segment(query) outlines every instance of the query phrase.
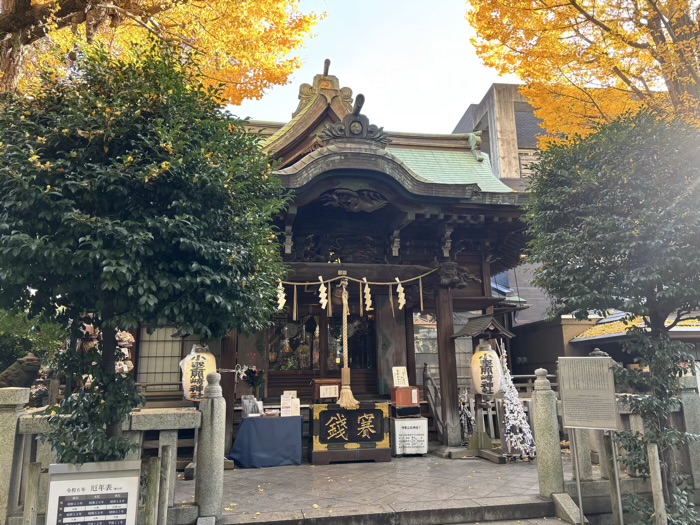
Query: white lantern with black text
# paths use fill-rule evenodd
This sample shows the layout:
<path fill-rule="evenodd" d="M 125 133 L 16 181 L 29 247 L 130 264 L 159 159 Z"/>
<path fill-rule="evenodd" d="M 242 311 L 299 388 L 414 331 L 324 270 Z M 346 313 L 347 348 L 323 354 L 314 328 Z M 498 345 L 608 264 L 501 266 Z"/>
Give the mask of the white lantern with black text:
<path fill-rule="evenodd" d="M 476 347 L 471 360 L 471 373 L 473 386 L 475 394 L 488 395 L 495 395 L 500 393 L 503 374 L 500 360 L 497 354 L 487 342 L 483 341 Z"/>
<path fill-rule="evenodd" d="M 198 345 L 194 345 L 190 354 L 180 361 L 180 367 L 182 371 L 183 396 L 188 400 L 195 401 L 201 401 L 204 389 L 207 384 L 207 379 L 208 374 L 217 372 L 216 357 L 208 351 L 208 347 L 202 347 Z"/>

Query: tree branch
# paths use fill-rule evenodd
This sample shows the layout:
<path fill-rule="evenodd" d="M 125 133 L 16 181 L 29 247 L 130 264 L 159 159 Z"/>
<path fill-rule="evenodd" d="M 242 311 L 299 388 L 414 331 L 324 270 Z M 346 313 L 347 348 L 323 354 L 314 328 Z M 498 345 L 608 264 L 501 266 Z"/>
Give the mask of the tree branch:
<path fill-rule="evenodd" d="M 685 310 L 679 310 L 676 314 L 676 316 L 674 320 L 668 327 L 669 330 L 677 326 L 681 321 L 691 320 L 695 319 L 700 320 L 700 314 L 690 315 L 692 312 L 692 310 L 689 309 Z"/>
<path fill-rule="evenodd" d="M 583 94 L 595 108 L 603 119 L 607 122 L 609 122 L 609 119 L 605 113 L 592 96 L 586 89 L 578 85 L 572 80 L 568 77 L 566 73 L 561 70 L 561 68 L 558 68 L 562 76 L 576 89 L 583 93 Z"/>
<path fill-rule="evenodd" d="M 644 50 L 649 49 L 649 43 L 640 43 L 629 40 L 606 24 L 596 18 L 584 9 L 574 0 L 570 0 L 570 5 L 582 15 L 590 22 L 605 32 L 619 38 L 622 42 L 631 47 Z"/>
<path fill-rule="evenodd" d="M 612 70 L 625 84 L 629 86 L 632 91 L 638 96 L 641 101 L 645 100 L 648 98 L 631 80 L 618 66 L 613 66 Z"/>
<path fill-rule="evenodd" d="M 101 8 L 118 10 L 122 14 L 129 13 L 129 18 L 137 22 L 139 18 L 150 18 L 172 7 L 173 4 L 157 3 L 145 9 L 127 9 L 110 2 L 90 2 L 86 0 L 59 0 L 57 10 L 54 4 L 49 4 L 38 6 L 33 6 L 20 12 L 0 13 L 0 42 L 7 40 L 14 34 L 21 33 L 21 45 L 28 45 L 46 36 L 48 29 L 47 23 L 52 16 L 56 28 L 61 29 L 76 23 L 84 23 L 90 10 Z M 134 5 L 133 1 L 129 3 L 130 7 Z M 178 3 L 183 3 L 187 0 L 182 0 Z"/>

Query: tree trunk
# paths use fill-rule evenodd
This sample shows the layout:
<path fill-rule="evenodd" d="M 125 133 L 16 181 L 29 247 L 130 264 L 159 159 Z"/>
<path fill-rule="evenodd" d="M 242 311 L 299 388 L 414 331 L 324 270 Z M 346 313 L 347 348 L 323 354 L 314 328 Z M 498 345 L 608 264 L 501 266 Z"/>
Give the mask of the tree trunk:
<path fill-rule="evenodd" d="M 102 312 L 102 353 L 101 366 L 102 372 L 105 378 L 114 376 L 115 374 L 117 343 L 115 336 L 115 329 L 110 327 L 114 314 L 114 308 L 109 302 Z M 121 435 L 121 420 L 107 425 L 106 432 L 108 438 Z M 106 320 L 107 326 L 104 325 Z"/>
<path fill-rule="evenodd" d="M 0 93 L 7 92 L 14 92 L 17 88 L 22 64 L 25 53 L 25 49 L 21 42 L 21 33 L 17 33 L 0 43 Z M 0 0 L 0 12 L 5 13 L 11 13 L 27 8 L 26 3 L 14 0 Z"/>
<path fill-rule="evenodd" d="M 671 472 L 673 459 L 673 451 L 664 447 L 659 443 L 658 451 L 661 462 L 661 472 L 663 493 L 666 504 L 670 504 L 670 499 L 672 492 L 674 477 Z M 668 336 L 668 330 L 666 327 L 666 321 L 668 314 L 659 313 L 656 308 L 650 307 L 649 324 L 651 338 L 656 339 Z M 671 414 L 668 413 L 658 421 L 658 426 L 661 433 L 669 428 L 669 422 Z M 663 398 L 668 397 L 667 392 L 655 392 L 654 395 Z M 649 371 L 654 374 L 653 368 Z"/>

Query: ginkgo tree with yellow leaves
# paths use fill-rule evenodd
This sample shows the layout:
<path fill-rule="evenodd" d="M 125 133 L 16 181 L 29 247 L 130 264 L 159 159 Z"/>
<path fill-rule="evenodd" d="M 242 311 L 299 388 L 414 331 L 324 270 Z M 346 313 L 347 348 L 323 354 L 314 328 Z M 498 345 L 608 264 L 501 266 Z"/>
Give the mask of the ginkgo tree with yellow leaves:
<path fill-rule="evenodd" d="M 554 135 L 562 137 L 591 133 L 597 124 L 610 122 L 620 115 L 645 106 L 685 120 L 700 121 L 700 5 L 694 0 L 470 0 L 467 17 L 476 32 L 473 42 L 485 63 L 503 73 L 515 73 L 525 84 L 523 93 L 536 109 L 551 140 Z"/>
<path fill-rule="evenodd" d="M 222 84 L 226 87 L 220 94 L 227 101 L 236 104 L 245 99 L 259 98 L 268 87 L 286 83 L 289 77 L 300 65 L 298 58 L 289 55 L 308 37 L 318 18 L 314 13 L 303 14 L 300 9 L 300 0 L 145 0 L 137 2 L 129 0 L 0 0 L 0 91 L 34 91 L 38 85 L 38 71 L 49 67 L 58 68 L 67 64 L 82 41 L 100 41 L 116 53 L 128 57 L 133 43 L 143 43 L 152 35 L 197 53 L 201 77 L 206 83 L 216 86 Z"/>

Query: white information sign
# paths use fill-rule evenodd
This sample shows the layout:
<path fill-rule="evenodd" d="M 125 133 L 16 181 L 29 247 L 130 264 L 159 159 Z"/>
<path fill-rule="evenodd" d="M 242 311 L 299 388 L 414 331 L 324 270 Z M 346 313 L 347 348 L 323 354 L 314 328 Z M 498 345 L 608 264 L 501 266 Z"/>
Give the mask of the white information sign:
<path fill-rule="evenodd" d="M 559 391 L 562 403 L 563 427 L 568 428 L 618 430 L 617 404 L 615 395 L 614 372 L 614 361 L 608 357 L 560 357 L 558 364 L 558 375 Z"/>
<path fill-rule="evenodd" d="M 288 396 L 292 398 L 297 398 L 297 391 L 295 390 L 288 390 L 290 391 L 284 390 L 282 396 Z"/>
<path fill-rule="evenodd" d="M 339 398 L 339 392 L 338 385 L 321 385 L 319 388 L 319 396 L 321 399 L 332 398 Z"/>
<path fill-rule="evenodd" d="M 281 395 L 281 406 L 280 417 L 287 417 L 292 416 L 292 402 L 294 398 L 290 396 L 286 395 Z"/>
<path fill-rule="evenodd" d="M 408 387 L 409 385 L 407 370 L 407 368 L 399 366 L 400 367 L 392 367 L 393 379 L 393 387 Z"/>
<path fill-rule="evenodd" d="M 391 442 L 392 446 L 392 451 L 394 455 L 410 454 L 427 454 L 428 448 L 428 423 L 427 418 L 410 418 L 400 419 L 392 418 L 391 422 L 392 430 Z"/>
<path fill-rule="evenodd" d="M 291 416 L 300 416 L 300 399 L 295 397 L 296 398 L 292 398 L 291 409 Z"/>
<path fill-rule="evenodd" d="M 140 461 L 121 461 L 78 465 L 66 464 L 49 465 L 49 489 L 46 525 L 78 524 L 83 525 L 131 525 L 136 523 L 139 498 Z"/>

